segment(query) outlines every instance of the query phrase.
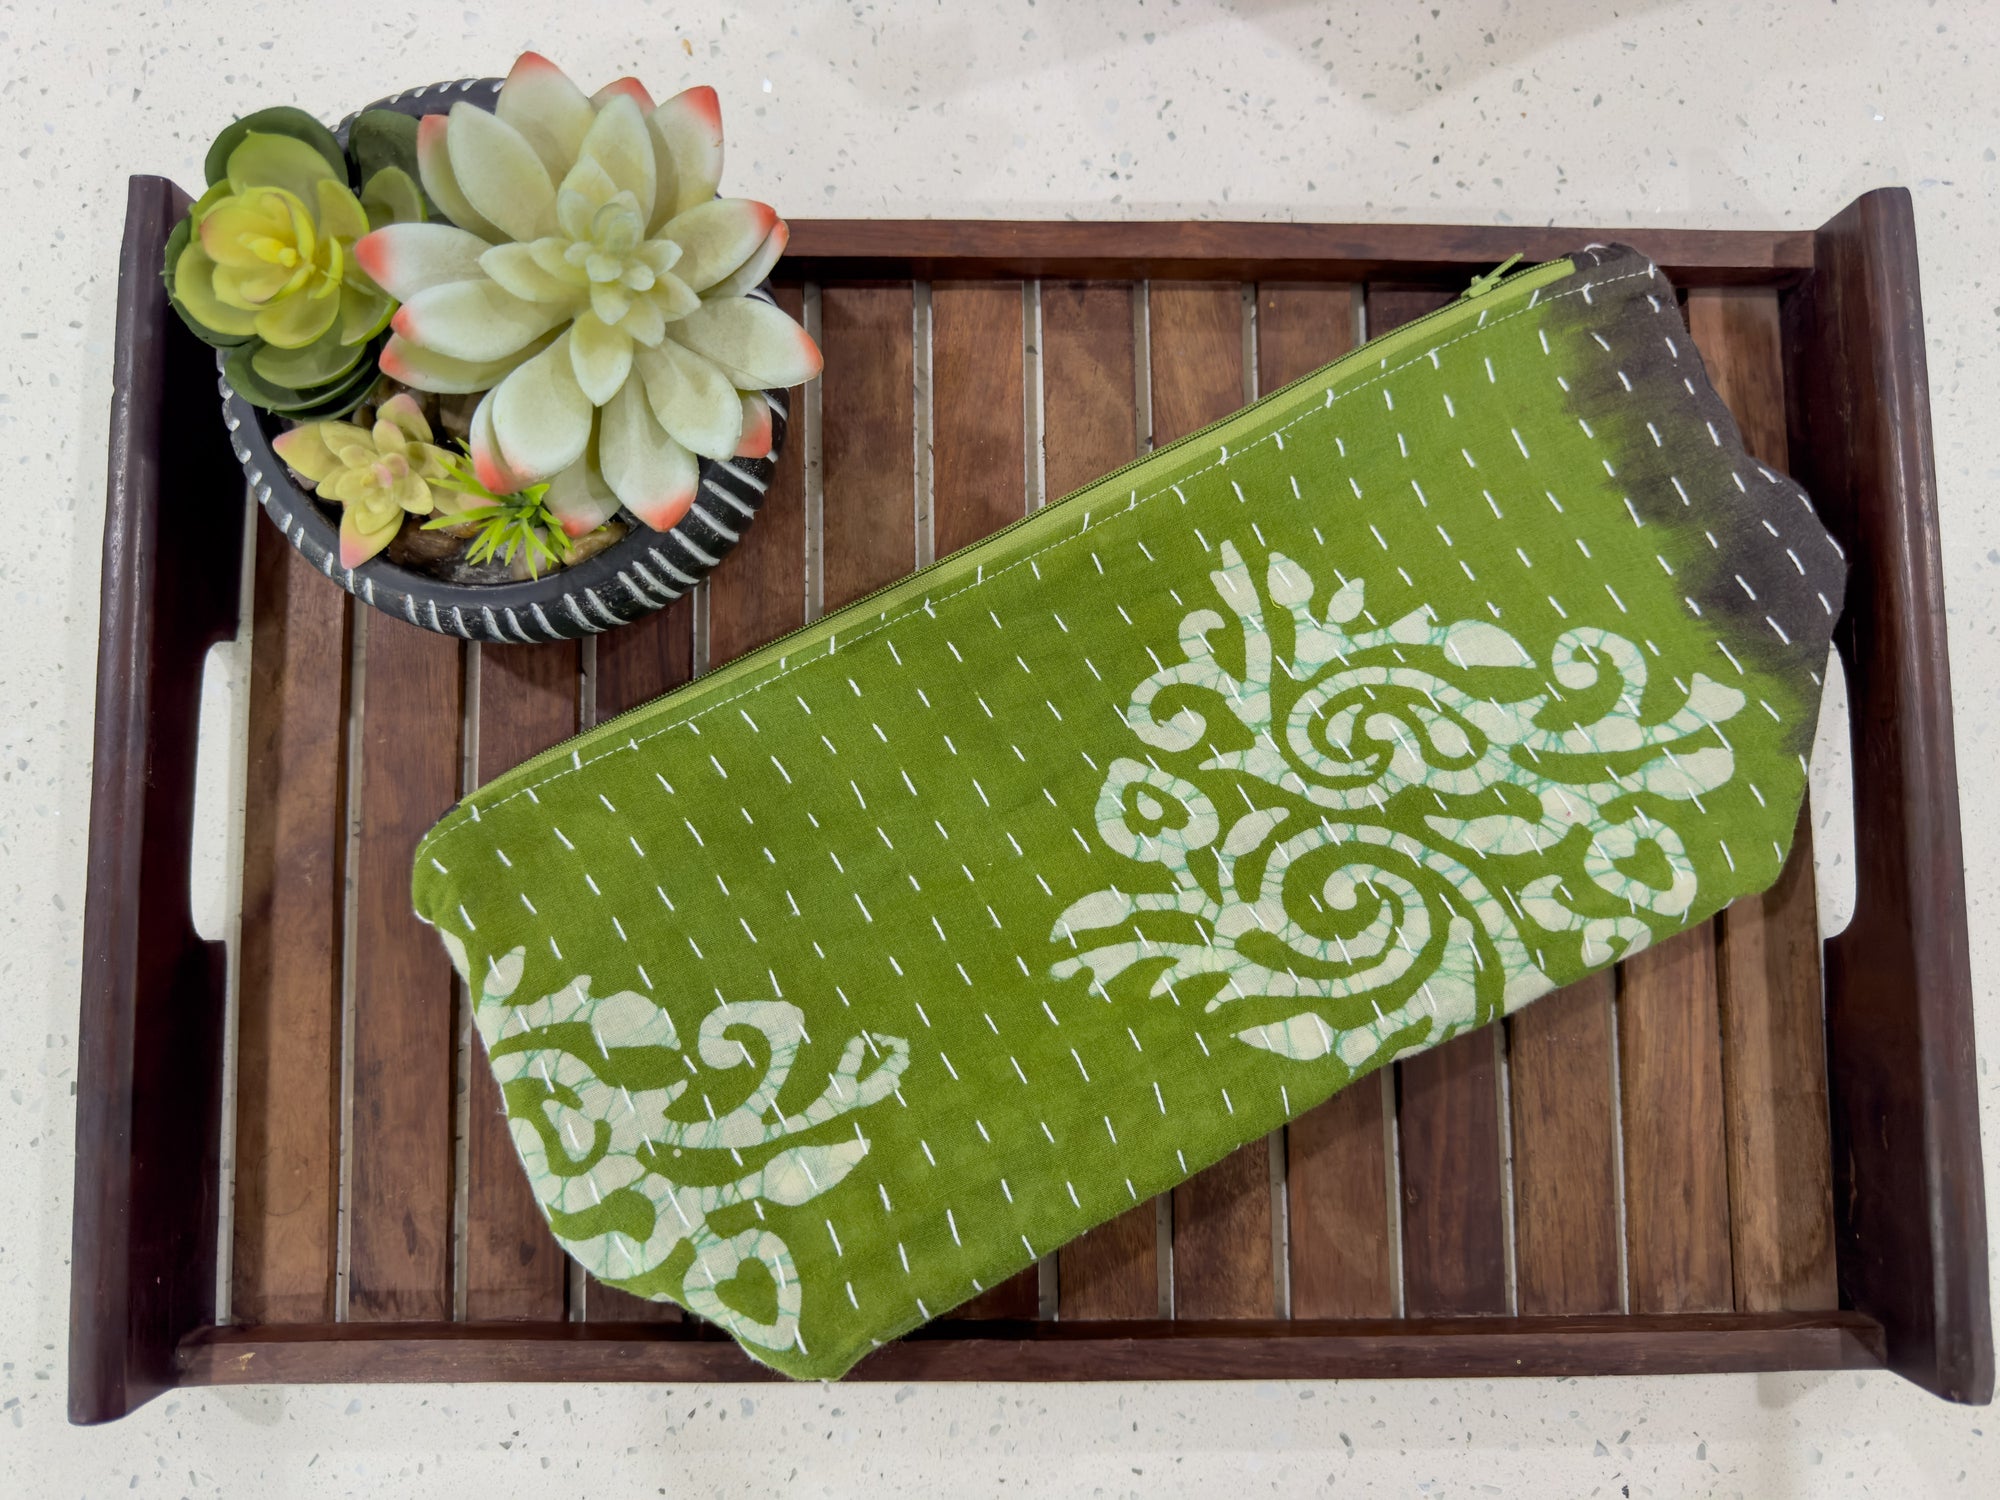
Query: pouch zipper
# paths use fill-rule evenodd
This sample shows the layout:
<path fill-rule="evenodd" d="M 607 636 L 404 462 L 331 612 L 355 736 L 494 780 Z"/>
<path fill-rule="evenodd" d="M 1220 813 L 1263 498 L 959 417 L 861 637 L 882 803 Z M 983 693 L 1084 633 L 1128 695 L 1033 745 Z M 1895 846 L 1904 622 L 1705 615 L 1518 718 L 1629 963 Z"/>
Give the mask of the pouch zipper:
<path fill-rule="evenodd" d="M 1360 363 L 1371 351 L 1392 340 L 1404 340 L 1411 332 L 1440 319 L 1463 317 L 1470 309 L 1520 280 L 1565 262 L 1544 262 L 1502 275 L 1521 257 L 1517 253 L 1488 273 L 1474 277 L 1470 285 L 1449 303 L 1369 340 L 1346 354 L 1259 397 L 1252 405 L 1260 405 Z M 1038 520 L 1129 472 L 1198 441 L 1239 417 L 1246 408 L 1239 408 L 1197 429 L 1140 455 L 1063 496 L 987 534 L 977 545 L 984 545 Z M 498 788 L 515 777 L 572 752 L 575 746 L 651 709 L 661 700 L 656 697 L 562 740 L 460 798 L 457 806 Z M 841 606 L 841 611 L 852 610 L 888 592 L 899 589 L 951 562 L 957 554 L 951 554 L 901 576 Z M 739 660 L 743 663 L 772 654 L 787 654 L 779 649 L 796 638 L 824 626 L 825 616 L 789 630 Z M 683 686 L 708 681 L 706 676 Z"/>

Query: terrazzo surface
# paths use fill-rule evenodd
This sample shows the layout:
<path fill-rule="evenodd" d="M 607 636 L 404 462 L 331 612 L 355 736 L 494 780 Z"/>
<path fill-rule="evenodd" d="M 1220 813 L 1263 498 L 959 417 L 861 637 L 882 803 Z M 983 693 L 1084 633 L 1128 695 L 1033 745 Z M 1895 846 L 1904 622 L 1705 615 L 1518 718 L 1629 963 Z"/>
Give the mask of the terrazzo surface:
<path fill-rule="evenodd" d="M 531 45 L 591 80 L 636 71 L 659 91 L 709 81 L 724 98 L 732 187 L 792 215 L 1144 218 L 1813 227 L 1869 186 L 1909 185 L 1918 215 L 1947 576 L 1991 1202 L 2000 1203 L 2000 1093 L 1990 1066 L 2000 1028 L 2000 784 L 1981 776 L 2000 740 L 2000 499 L 1990 411 L 2000 383 L 2000 284 L 1992 265 L 2000 214 L 2000 9 L 1973 3 L 1467 3 L 833 4 L 679 7 L 628 0 L 558 7 L 509 0 L 436 6 L 153 3 L 0 5 L 0 340 L 10 352 L 0 372 L 0 599 L 12 636 L 0 662 L 0 1005 L 10 1043 L 0 1062 L 0 1492 L 8 1495 L 477 1496 L 941 1495 L 1920 1496 L 2000 1493 L 1993 1414 L 1949 1407 L 1884 1374 L 1524 1381 L 1007 1386 L 322 1388 L 183 1392 L 107 1429 L 72 1430 L 63 1417 L 73 1088 L 109 363 L 124 176 L 142 170 L 196 183 L 207 139 L 234 112 L 286 99 L 324 116 L 436 74 L 496 72 Z M 197 853 L 209 922 L 228 851 L 214 839 Z"/>

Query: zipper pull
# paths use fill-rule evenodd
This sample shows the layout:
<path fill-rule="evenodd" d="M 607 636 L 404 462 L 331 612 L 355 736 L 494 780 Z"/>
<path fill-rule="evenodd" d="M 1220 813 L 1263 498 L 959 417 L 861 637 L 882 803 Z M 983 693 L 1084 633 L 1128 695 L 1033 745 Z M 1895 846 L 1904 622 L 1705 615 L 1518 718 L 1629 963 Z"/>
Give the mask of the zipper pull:
<path fill-rule="evenodd" d="M 1517 252 L 1490 271 L 1475 277 L 1461 296 L 1464 300 L 1474 298 L 1490 293 L 1510 269 L 1524 257 Z"/>

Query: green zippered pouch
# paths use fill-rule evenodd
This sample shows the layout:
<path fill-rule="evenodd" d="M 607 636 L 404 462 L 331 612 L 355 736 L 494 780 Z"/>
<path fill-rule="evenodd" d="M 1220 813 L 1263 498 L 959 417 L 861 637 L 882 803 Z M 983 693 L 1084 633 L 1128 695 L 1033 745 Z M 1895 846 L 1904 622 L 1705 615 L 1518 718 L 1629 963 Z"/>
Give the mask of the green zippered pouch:
<path fill-rule="evenodd" d="M 1844 564 L 1799 487 L 1748 458 L 1658 271 L 1635 251 L 1600 247 L 1496 281 L 895 585 L 523 765 L 466 798 L 416 854 L 413 899 L 464 975 L 524 1166 L 555 1235 L 597 1277 L 717 1321 L 758 1359 L 794 1376 L 824 1378 L 1395 1059 L 1476 1027 L 1771 884 L 1782 868 L 1800 800 Z"/>

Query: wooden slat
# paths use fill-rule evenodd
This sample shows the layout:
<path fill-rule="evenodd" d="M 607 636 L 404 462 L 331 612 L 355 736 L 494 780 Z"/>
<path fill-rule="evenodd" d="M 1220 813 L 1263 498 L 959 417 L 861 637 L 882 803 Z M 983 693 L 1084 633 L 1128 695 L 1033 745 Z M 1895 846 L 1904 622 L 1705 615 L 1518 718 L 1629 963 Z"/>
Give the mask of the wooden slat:
<path fill-rule="evenodd" d="M 231 1316 L 244 1323 L 321 1322 L 333 1318 L 338 1160 L 346 710 L 349 604 L 290 545 L 274 525 L 256 525 L 237 1027 L 238 1050 Z"/>
<path fill-rule="evenodd" d="M 1263 396 L 1345 354 L 1355 346 L 1356 290 L 1350 285 L 1265 285 L 1258 287 L 1256 322 L 1258 394 Z"/>
<path fill-rule="evenodd" d="M 1463 1037 L 1396 1065 L 1405 1303 L 1410 1315 L 1505 1312 L 1507 1299 L 1497 1060 L 1492 1035 Z M 1372 339 L 1448 303 L 1455 293 L 1435 288 L 1376 284 L 1366 293 L 1367 333 Z"/>
<path fill-rule="evenodd" d="M 916 562 L 915 422 L 912 373 L 912 290 L 906 285 L 883 287 L 826 287 L 821 297 L 823 447 L 823 604 L 829 612 L 909 572 Z"/>
<path fill-rule="evenodd" d="M 932 299 L 931 348 L 933 519 L 935 550 L 938 557 L 977 541 L 1026 513 L 1022 286 L 1017 282 L 953 284 L 937 288 Z M 1033 1319 L 1039 1312 L 1038 1268 L 1031 1266 L 969 1299 L 952 1316 L 967 1319 Z"/>
<path fill-rule="evenodd" d="M 1703 923 L 1623 961 L 1618 970 L 1618 1031 L 1622 1089 L 1630 1308 L 1635 1312 L 1716 1311 L 1732 1307 L 1733 1295 L 1713 925 Z"/>
<path fill-rule="evenodd" d="M 460 782 L 462 673 L 459 643 L 374 612 L 366 622 L 362 706 L 360 823 L 354 889 L 353 1088 L 350 1180 L 348 1314 L 354 1322 L 449 1318 L 455 1044 L 453 976 L 443 948 L 410 912 L 409 875 L 416 841 L 454 803 Z"/>
<path fill-rule="evenodd" d="M 1809 810 L 1802 807 L 1793 846 L 1776 886 L 1730 907 L 1719 921 L 1717 956 L 1729 1170 L 1730 1216 L 1736 1307 L 1749 1312 L 1838 1306 L 1818 925 Z"/>
<path fill-rule="evenodd" d="M 1158 1245 L 1160 1235 L 1158 1202 L 1154 1199 L 1135 1207 L 1075 1238 L 1061 1248 L 1058 1259 L 1058 1316 L 1064 1319 L 1092 1320 L 1153 1318 L 1160 1308 Z"/>
<path fill-rule="evenodd" d="M 1057 500 L 1137 455 L 1133 290 L 1125 284 L 1046 282 L 1041 286 L 1041 338 L 1043 397 L 1044 470 L 1048 499 Z"/>
<path fill-rule="evenodd" d="M 1507 1021 L 1513 1154 L 1518 1306 L 1522 1315 L 1618 1312 L 1621 1298 L 1617 1174 L 1618 1124 L 1613 1092 L 1612 975 L 1605 971 L 1536 1001 Z"/>
<path fill-rule="evenodd" d="M 1719 918 L 1717 963 L 1723 1036 L 1732 1241 L 1737 1307 L 1758 1310 L 1837 1306 L 1824 1021 L 1809 816 L 1802 812 L 1784 873 L 1770 892 L 1736 903 Z M 1691 290 L 1686 306 L 1689 324 L 1717 390 L 1733 411 L 1752 455 L 1781 471 L 1788 469 L 1783 366 L 1777 297 L 1767 290 Z"/>
<path fill-rule="evenodd" d="M 1370 1076 L 1292 1123 L 1286 1131 L 1290 1310 L 1294 1317 L 1387 1317 L 1394 1312 L 1386 1164 L 1385 1097 L 1393 1076 L 1386 1072 Z M 1352 285 L 1263 285 L 1257 291 L 1258 394 L 1267 394 L 1348 352 L 1354 345 L 1357 297 Z"/>
<path fill-rule="evenodd" d="M 693 599 L 682 597 L 656 613 L 596 638 L 595 719 L 600 723 L 684 684 L 691 676 Z"/>
<path fill-rule="evenodd" d="M 1784 374 L 1777 293 L 1767 288 L 1736 289 L 1690 289 L 1684 308 L 1691 335 L 1699 348 L 1712 383 L 1736 419 L 1749 453 L 1780 471 L 1788 467 Z"/>
<path fill-rule="evenodd" d="M 1174 1311 L 1179 1318 L 1269 1317 L 1275 1305 L 1269 1142 L 1251 1142 L 1174 1189 Z M 1244 405 L 1243 314 L 1241 288 L 1233 283 L 1153 282 L 1150 288 L 1149 339 L 1154 443 L 1161 446 Z"/>
<path fill-rule="evenodd" d="M 1020 282 L 954 283 L 937 287 L 933 292 L 931 350 L 933 514 L 936 556 L 942 557 L 1021 517 L 1026 512 L 1023 380 L 1023 295 Z"/>
<path fill-rule="evenodd" d="M 1294 1318 L 1367 1318 L 1392 1316 L 1395 1310 L 1386 1161 L 1385 1090 L 1394 1074 L 1385 1069 L 1358 1082 L 1292 1122 L 1286 1129 L 1290 1309 Z"/>
<path fill-rule="evenodd" d="M 1186 1319 L 1257 1318 L 1272 1316 L 1275 1299 L 1269 1142 L 1268 1138 L 1249 1143 L 1175 1187 L 1173 1194 L 1173 1279 L 1175 1316 Z"/>
<path fill-rule="evenodd" d="M 686 683 L 691 673 L 693 601 L 684 597 L 660 611 L 596 639 L 595 716 L 599 723 Z M 639 1298 L 589 1279 L 586 1283 L 582 1314 L 587 1322 L 681 1322 L 682 1311 L 672 1304 Z"/>
<path fill-rule="evenodd" d="M 803 479 L 805 456 L 802 389 L 787 392 L 789 419 L 783 446 L 758 515 L 724 566 L 712 575 L 709 585 L 709 665 L 715 668 L 805 623 L 806 590 Z M 778 305 L 797 321 L 803 321 L 802 295 L 796 286 L 777 289 Z"/>
<path fill-rule="evenodd" d="M 1514 1174 L 1517 1301 L 1522 1314 L 1611 1312 L 1619 1309 L 1621 1296 L 1618 1234 L 1617 1123 L 1613 1086 L 1618 1064 L 1613 1041 L 1613 980 L 1609 974 L 1588 979 L 1539 1001 L 1507 1022 Z"/>
<path fill-rule="evenodd" d="M 470 1320 L 564 1318 L 567 1304 L 567 1261 L 530 1189 L 506 1121 L 504 1104 L 481 1045 L 475 1038 L 470 1059 L 466 1214 L 465 1311 Z M 483 647 L 479 662 L 475 782 L 481 785 L 577 731 L 579 723 L 580 650 L 573 640 L 536 645 Z"/>
<path fill-rule="evenodd" d="M 1404 1294 L 1407 1313 L 1413 1317 L 1506 1312 L 1508 1300 L 1500 1162 L 1496 1037 L 1490 1029 L 1459 1037 L 1397 1064 Z"/>
<path fill-rule="evenodd" d="M 1041 289 L 1041 332 L 1045 482 L 1050 499 L 1060 498 L 1137 455 L 1133 295 L 1128 285 L 1044 282 Z M 1062 1246 L 1058 1260 L 1058 1311 L 1063 1319 L 1137 1319 L 1154 1317 L 1159 1310 L 1158 1207 L 1148 1201 Z"/>
<path fill-rule="evenodd" d="M 1158 281 L 1149 286 L 1149 346 L 1154 445 L 1163 446 L 1244 405 L 1243 317 L 1241 287 L 1233 283 Z"/>
<path fill-rule="evenodd" d="M 1443 307 L 1453 300 L 1458 289 L 1392 284 L 1371 284 L 1365 292 L 1366 334 L 1372 340 L 1406 323 Z"/>

